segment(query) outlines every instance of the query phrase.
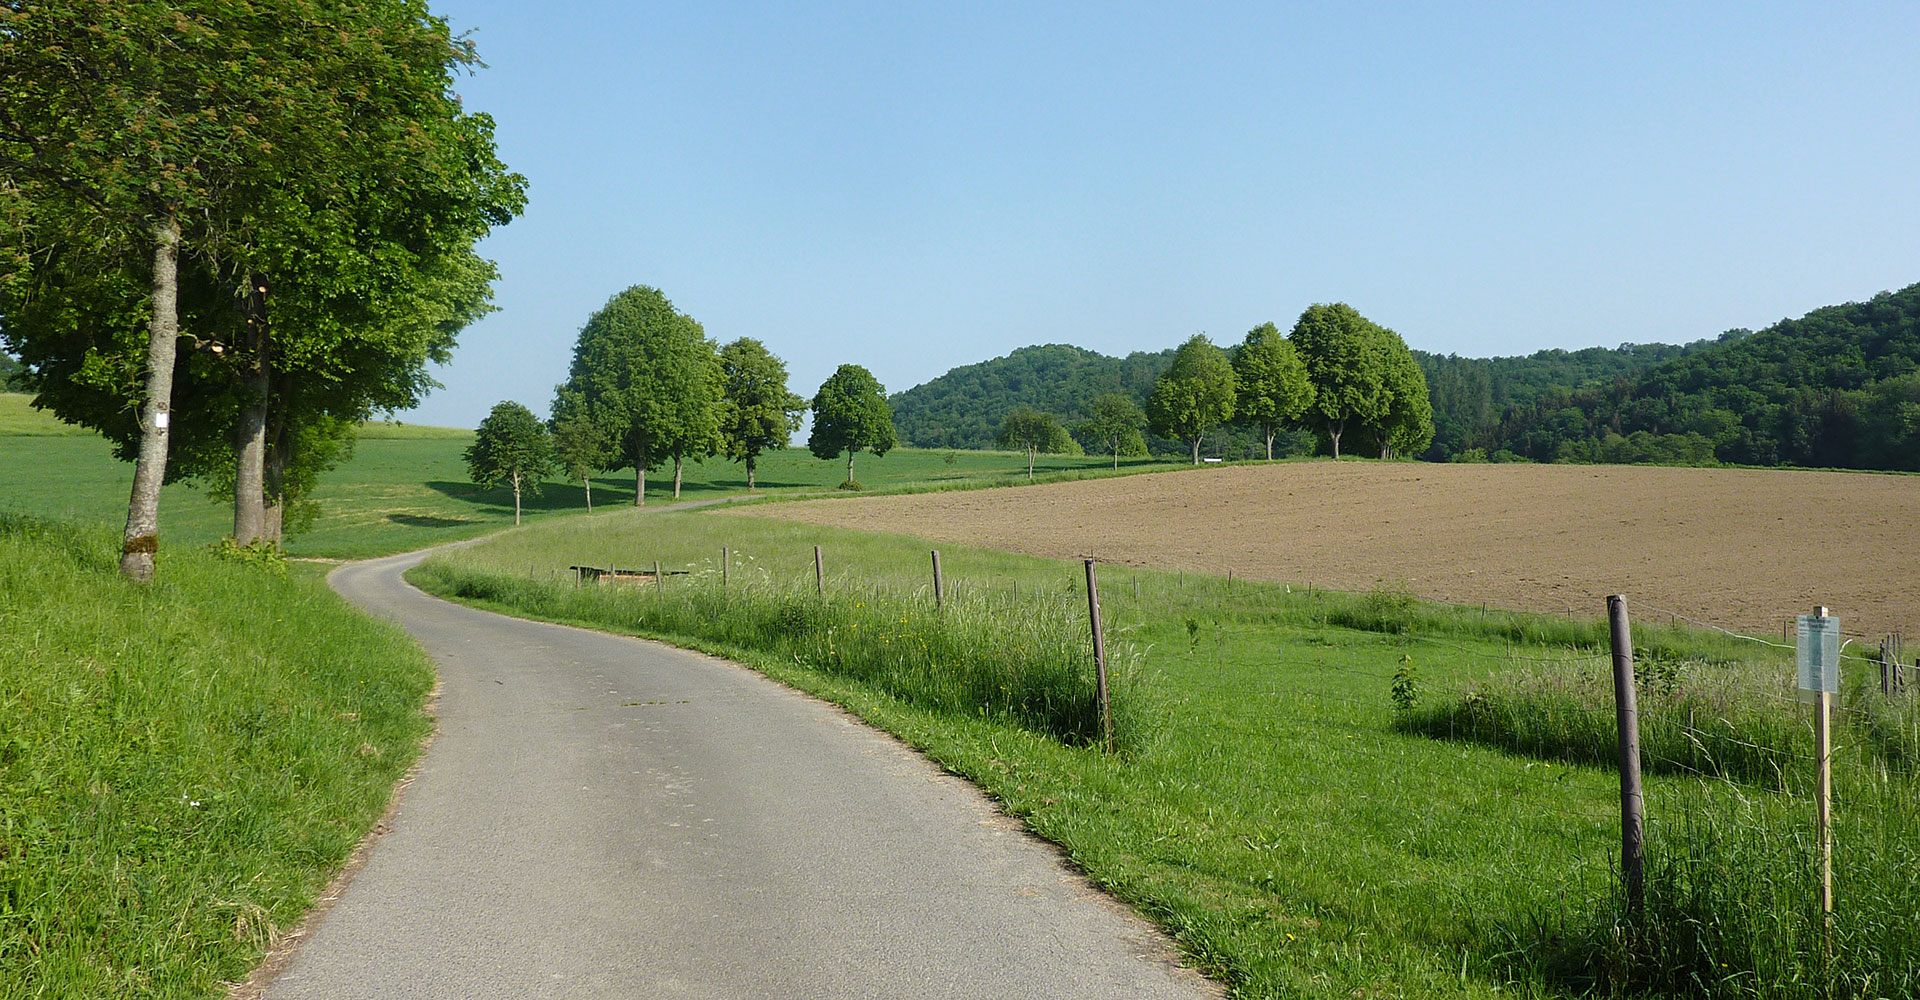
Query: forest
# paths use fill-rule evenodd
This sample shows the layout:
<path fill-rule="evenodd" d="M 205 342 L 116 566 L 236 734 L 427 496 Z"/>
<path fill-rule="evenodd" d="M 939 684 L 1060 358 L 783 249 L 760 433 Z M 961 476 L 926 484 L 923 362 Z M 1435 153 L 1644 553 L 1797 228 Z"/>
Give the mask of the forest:
<path fill-rule="evenodd" d="M 1739 328 L 1683 345 L 1624 343 L 1614 348 L 1550 349 L 1523 356 L 1480 359 L 1413 351 L 1426 379 L 1434 412 L 1435 437 L 1419 458 L 1431 461 L 1506 461 L 1747 465 L 1920 470 L 1920 283 L 1859 302 L 1824 307 L 1755 332 Z M 1119 359 L 1062 343 L 1021 348 L 1004 357 L 963 367 L 890 397 L 902 442 L 919 447 L 992 448 L 1000 421 L 1017 405 L 1053 413 L 1073 428 L 1100 393 L 1121 392 L 1143 404 L 1175 352 L 1136 352 Z M 1263 453 L 1257 433 L 1230 425 L 1213 433 L 1205 450 L 1213 457 L 1252 458 Z M 1320 444 L 1312 434 L 1296 432 L 1276 442 L 1276 455 L 1312 453 Z M 1150 436 L 1153 453 L 1178 454 L 1181 443 Z"/>

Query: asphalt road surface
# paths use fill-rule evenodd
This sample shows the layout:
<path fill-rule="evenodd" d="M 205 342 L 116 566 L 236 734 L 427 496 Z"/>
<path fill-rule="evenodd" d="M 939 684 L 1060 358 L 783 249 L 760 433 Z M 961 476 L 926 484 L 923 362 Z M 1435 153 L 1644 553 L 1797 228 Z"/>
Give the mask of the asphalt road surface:
<path fill-rule="evenodd" d="M 496 616 L 429 598 L 400 579 L 419 554 L 343 566 L 330 581 L 348 599 L 399 622 L 423 644 L 440 668 L 439 735 L 364 867 L 264 991 L 273 1000 L 376 998 L 1158 998 L 1219 996 L 1217 988 L 1177 964 L 1162 936 L 1065 869 L 1054 850 L 1025 834 L 972 787 L 834 708 L 729 662 L 638 640 Z"/>

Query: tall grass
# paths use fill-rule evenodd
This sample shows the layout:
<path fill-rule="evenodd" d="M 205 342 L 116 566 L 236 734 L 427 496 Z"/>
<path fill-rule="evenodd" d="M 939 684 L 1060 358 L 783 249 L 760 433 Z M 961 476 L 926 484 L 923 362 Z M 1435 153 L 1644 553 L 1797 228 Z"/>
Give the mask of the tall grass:
<path fill-rule="evenodd" d="M 1556 930 L 1532 934 L 1547 976 L 1578 988 L 1615 996 L 1669 995 L 1728 1000 L 1805 1000 L 1843 996 L 1920 996 L 1920 779 L 1912 765 L 1920 748 L 1920 698 L 1886 698 L 1864 675 L 1855 674 L 1834 720 L 1835 881 L 1842 889 L 1830 930 L 1818 907 L 1814 810 L 1815 748 L 1809 711 L 1792 697 L 1792 664 L 1777 652 L 1752 649 L 1749 661 L 1639 657 L 1636 680 L 1643 768 L 1647 773 L 1694 776 L 1650 796 L 1645 909 L 1641 916 L 1629 913 L 1623 896 L 1575 901 L 1556 914 Z M 1487 745 L 1529 757 L 1612 767 L 1618 745 L 1609 658 L 1594 653 L 1497 673 L 1457 694 L 1399 711 L 1395 726 L 1404 732 Z"/>
<path fill-rule="evenodd" d="M 1040 591 L 1019 604 L 996 602 L 984 594 L 956 595 L 938 610 L 926 594 L 876 587 L 820 595 L 811 588 L 738 573 L 725 587 L 712 571 L 668 577 L 663 585 L 605 584 L 533 579 L 465 567 L 443 557 L 424 562 L 409 578 L 433 593 L 511 608 L 525 614 L 713 643 L 770 654 L 831 675 L 853 679 L 908 703 L 940 711 L 1001 719 L 1074 744 L 1092 743 L 1102 732 L 1084 602 L 1065 587 Z M 1132 748 L 1148 736 L 1149 715 L 1138 700 L 1137 659 L 1124 641 L 1109 647 L 1116 741 Z"/>
<path fill-rule="evenodd" d="M 424 655 L 397 629 L 357 614 L 311 575 L 288 578 L 186 549 L 166 552 L 156 583 L 134 587 L 118 578 L 116 533 L 0 514 L 0 997 L 211 997 L 224 995 L 223 982 L 244 978 L 280 930 L 298 921 L 382 810 L 430 726 L 420 707 L 433 676 Z"/>

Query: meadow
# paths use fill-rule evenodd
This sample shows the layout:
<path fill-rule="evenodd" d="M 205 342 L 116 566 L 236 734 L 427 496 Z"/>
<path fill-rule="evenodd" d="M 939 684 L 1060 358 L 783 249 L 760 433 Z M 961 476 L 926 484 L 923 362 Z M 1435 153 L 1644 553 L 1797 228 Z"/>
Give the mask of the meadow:
<path fill-rule="evenodd" d="M 415 760 L 432 724 L 422 708 L 434 674 L 424 654 L 397 628 L 364 616 L 334 596 L 311 566 L 288 572 L 232 562 L 192 548 L 171 552 L 156 583 L 137 588 L 119 578 L 114 530 L 0 514 L 0 998 L 55 997 L 201 998 L 225 995 L 225 983 L 244 979 L 282 931 L 299 921 L 384 809 L 396 783 Z"/>
<path fill-rule="evenodd" d="M 429 560 L 412 577 L 434 592 L 501 610 L 652 636 L 730 656 L 846 706 L 980 785 L 1101 884 L 1162 924 L 1196 963 L 1247 997 L 1692 995 L 1706 997 L 1908 996 L 1920 987 L 1920 949 L 1909 929 L 1920 904 L 1920 822 L 1913 771 L 1871 751 L 1867 721 L 1843 711 L 1837 816 L 1835 958 L 1827 961 L 1812 892 L 1812 819 L 1802 743 L 1778 748 L 1791 780 L 1759 780 L 1649 767 L 1650 887 L 1647 924 L 1630 922 L 1617 886 L 1619 785 L 1610 767 L 1595 765 L 1581 729 L 1529 742 L 1512 738 L 1515 713 L 1556 711 L 1509 686 L 1516 677 L 1605 674 L 1605 622 L 1434 605 L 1391 587 L 1358 594 L 1109 566 L 1102 581 L 1106 628 L 1118 667 L 1122 752 L 1108 756 L 1081 726 L 1048 724 L 985 692 L 971 705 L 953 700 L 982 669 L 965 650 L 991 652 L 1040 618 L 1047 677 L 1091 669 L 1061 623 L 1073 621 L 1086 641 L 1080 564 L 942 543 L 952 630 L 973 634 L 891 677 L 822 648 L 763 641 L 751 622 L 782 605 L 807 609 L 809 627 L 834 635 L 885 627 L 887 645 L 921 640 L 931 608 L 928 541 L 709 512 L 615 513 L 527 527 Z M 1731 675 L 1765 701 L 1792 675 L 1788 652 L 1713 633 L 1641 625 L 1635 639 L 1651 669 L 1643 685 L 1654 749 L 1685 741 L 1679 723 L 1706 732 L 1716 720 L 1660 710 L 1667 677 Z M 576 585 L 569 564 L 653 566 L 673 572 L 660 586 Z M 1808 717 L 1788 699 L 1757 728 L 1736 715 L 1734 739 L 1801 733 Z M 1509 690 L 1508 726 L 1447 727 L 1450 706 L 1483 704 Z M 824 547 L 826 594 L 814 598 L 812 545 Z M 1853 710 L 1870 703 L 1857 664 L 1850 662 Z M 1611 716 L 1611 703 L 1586 700 L 1560 713 Z M 1910 700 L 1892 729 L 1918 739 Z M 1070 704 L 1081 688 L 1048 679 Z M 733 550 L 721 593 L 721 546 Z"/>
<path fill-rule="evenodd" d="M 286 539 L 286 552 L 296 556 L 351 559 L 390 554 L 480 535 L 513 523 L 513 496 L 506 486 L 484 492 L 471 484 L 462 453 L 472 440 L 471 431 L 396 423 L 371 423 L 364 425 L 349 460 L 322 476 L 314 497 L 319 509 L 311 527 Z M 89 525 L 123 522 L 133 466 L 116 460 L 106 440 L 29 408 L 29 395 L 0 393 L 0 508 Z M 895 449 L 885 456 L 859 455 L 855 471 L 870 493 L 982 488 L 1028 482 L 1025 454 Z M 211 498 L 190 482 L 166 487 L 161 508 L 162 545 L 204 546 L 231 532 L 231 505 Z M 776 497 L 833 491 L 844 477 L 844 461 L 817 460 L 802 447 L 764 454 L 757 475 L 758 494 Z M 687 463 L 681 501 L 749 497 L 743 467 L 720 457 Z M 585 512 L 587 490 L 578 482 L 548 481 L 537 496 L 523 498 L 526 517 L 536 520 Z M 1040 482 L 1114 475 L 1109 460 L 1094 456 L 1042 456 L 1035 471 Z M 632 506 L 635 484 L 630 471 L 592 477 L 594 507 Z M 648 476 L 648 504 L 673 503 L 670 471 Z M 1170 467 L 1166 463 L 1131 459 L 1120 462 L 1119 475 Z"/>

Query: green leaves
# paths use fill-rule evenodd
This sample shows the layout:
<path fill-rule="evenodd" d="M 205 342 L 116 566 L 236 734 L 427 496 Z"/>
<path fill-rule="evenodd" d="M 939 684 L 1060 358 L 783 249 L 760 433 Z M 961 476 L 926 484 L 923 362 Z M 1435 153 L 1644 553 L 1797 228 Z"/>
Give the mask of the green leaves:
<path fill-rule="evenodd" d="M 897 443 L 891 408 L 886 399 L 884 389 L 867 369 L 859 365 L 843 364 L 822 385 L 811 403 L 814 419 L 808 443 L 809 450 L 818 458 L 831 459 L 845 451 L 848 458 L 848 481 L 852 482 L 853 454 L 863 449 L 881 457 Z"/>
<path fill-rule="evenodd" d="M 1202 334 L 1196 334 L 1176 351 L 1171 368 L 1156 382 L 1148 403 L 1147 414 L 1156 432 L 1187 441 L 1191 445 L 1194 464 L 1198 464 L 1200 443 L 1208 432 L 1232 418 L 1235 412 L 1236 376 L 1225 354 Z"/>
<path fill-rule="evenodd" d="M 504 401 L 494 407 L 478 428 L 474 442 L 463 454 L 473 482 L 483 489 L 492 489 L 504 481 L 512 482 L 517 496 L 524 485 L 528 492 L 538 495 L 539 479 L 554 472 L 553 446 L 546 427 L 524 406 L 516 402 Z"/>
<path fill-rule="evenodd" d="M 1298 421 L 1315 399 L 1315 389 L 1294 346 L 1282 337 L 1273 323 L 1267 323 L 1250 330 L 1233 361 L 1237 387 L 1236 410 L 1238 419 L 1261 430 L 1266 440 L 1269 460 L 1272 456 L 1272 441 L 1278 431 Z"/>
<path fill-rule="evenodd" d="M 757 457 L 762 451 L 786 448 L 792 433 L 798 430 L 808 401 L 787 390 L 787 367 L 758 340 L 743 337 L 724 346 L 719 353 L 722 392 L 719 425 L 725 455 L 746 465 L 751 489 Z"/>
<path fill-rule="evenodd" d="M 559 419 L 583 414 L 608 432 L 613 442 L 606 467 L 656 468 L 671 457 L 714 453 L 720 445 L 721 368 L 712 344 L 697 321 L 677 311 L 660 290 L 637 284 L 618 294 L 590 318 L 578 336 L 568 381 L 560 387 L 554 413 Z"/>

